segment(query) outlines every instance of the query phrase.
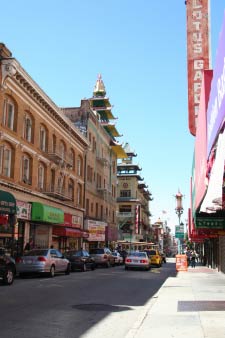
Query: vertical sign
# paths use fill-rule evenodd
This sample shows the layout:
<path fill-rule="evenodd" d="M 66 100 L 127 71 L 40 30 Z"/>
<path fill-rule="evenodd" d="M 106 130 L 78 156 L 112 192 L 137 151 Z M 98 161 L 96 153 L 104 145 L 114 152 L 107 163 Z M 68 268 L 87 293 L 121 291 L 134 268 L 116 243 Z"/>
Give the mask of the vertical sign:
<path fill-rule="evenodd" d="M 196 123 L 197 119 L 200 100 L 200 96 L 202 77 L 202 73 L 204 69 L 209 69 L 210 65 L 209 46 L 209 0 L 187 0 L 185 2 L 186 6 L 187 24 L 187 55 L 188 89 L 188 115 L 189 129 L 191 134 L 195 136 L 196 134 Z"/>
<path fill-rule="evenodd" d="M 139 223 L 139 207 L 140 206 L 136 205 L 135 214 L 135 233 L 138 234 L 138 233 L 139 228 L 138 230 Z"/>

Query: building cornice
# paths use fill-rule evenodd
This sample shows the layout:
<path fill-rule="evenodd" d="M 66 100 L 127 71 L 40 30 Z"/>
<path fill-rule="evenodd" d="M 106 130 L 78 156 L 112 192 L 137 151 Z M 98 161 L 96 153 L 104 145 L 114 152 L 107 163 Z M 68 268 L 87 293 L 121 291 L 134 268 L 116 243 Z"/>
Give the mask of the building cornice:
<path fill-rule="evenodd" d="M 71 134 L 75 137 L 77 141 L 87 147 L 88 143 L 87 139 L 80 133 L 78 129 L 71 125 L 71 121 L 65 116 L 62 109 L 57 106 L 29 75 L 22 67 L 19 63 L 15 58 L 9 58 L 1 60 L 2 79 L 1 84 L 1 89 L 7 89 L 7 80 L 11 79 L 20 87 L 43 109 L 54 119 L 58 121 L 66 130 L 70 129 Z"/>

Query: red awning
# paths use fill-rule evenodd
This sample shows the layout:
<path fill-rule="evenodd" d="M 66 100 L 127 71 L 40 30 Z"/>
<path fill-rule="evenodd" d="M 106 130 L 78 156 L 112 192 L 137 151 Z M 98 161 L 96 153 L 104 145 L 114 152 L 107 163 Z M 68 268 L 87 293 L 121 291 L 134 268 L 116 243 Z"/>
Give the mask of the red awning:
<path fill-rule="evenodd" d="M 54 227 L 53 230 L 53 235 L 54 235 L 62 237 L 66 237 L 81 238 L 85 238 L 89 237 L 89 234 L 86 232 L 79 229 L 71 228 Z"/>

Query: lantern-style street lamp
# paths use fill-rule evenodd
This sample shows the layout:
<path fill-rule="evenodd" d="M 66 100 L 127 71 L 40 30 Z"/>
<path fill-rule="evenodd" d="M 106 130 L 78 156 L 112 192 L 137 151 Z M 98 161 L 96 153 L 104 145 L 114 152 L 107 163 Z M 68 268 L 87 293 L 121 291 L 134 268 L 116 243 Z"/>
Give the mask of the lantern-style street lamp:
<path fill-rule="evenodd" d="M 175 196 L 176 202 L 176 206 L 175 211 L 178 216 L 179 224 L 179 228 L 181 224 L 180 220 L 183 212 L 183 208 L 182 201 L 183 196 L 181 192 L 178 189 L 178 193 Z M 178 240 L 178 253 L 181 253 L 181 245 L 179 237 Z"/>
<path fill-rule="evenodd" d="M 178 192 L 175 196 L 176 200 L 176 206 L 175 211 L 178 216 L 179 224 L 180 226 L 180 219 L 183 212 L 183 208 L 182 201 L 183 197 L 182 193 L 178 190 Z"/>

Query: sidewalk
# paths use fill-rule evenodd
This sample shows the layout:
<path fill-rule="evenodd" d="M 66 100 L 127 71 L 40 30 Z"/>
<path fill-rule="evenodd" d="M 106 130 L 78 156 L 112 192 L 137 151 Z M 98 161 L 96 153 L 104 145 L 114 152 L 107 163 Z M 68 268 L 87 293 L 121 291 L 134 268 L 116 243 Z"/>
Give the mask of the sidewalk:
<path fill-rule="evenodd" d="M 189 267 L 187 272 L 178 272 L 177 276 L 168 278 L 159 290 L 148 306 L 143 317 L 138 326 L 134 327 L 129 333 L 129 337 L 142 338 L 172 338 L 182 338 L 186 337 L 193 338 L 221 338 L 225 337 L 225 275 L 221 273 L 204 266 L 196 266 L 196 268 Z"/>

